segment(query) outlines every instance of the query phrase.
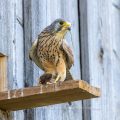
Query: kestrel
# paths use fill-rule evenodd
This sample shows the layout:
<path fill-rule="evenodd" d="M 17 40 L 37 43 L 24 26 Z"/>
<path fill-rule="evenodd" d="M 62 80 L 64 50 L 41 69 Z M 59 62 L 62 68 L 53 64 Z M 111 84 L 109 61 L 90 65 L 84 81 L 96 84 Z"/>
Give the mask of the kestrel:
<path fill-rule="evenodd" d="M 41 69 L 45 72 L 44 73 L 40 78 L 40 83 L 45 84 L 48 82 L 55 83 L 59 81 L 69 80 L 73 79 L 71 74 L 70 71 L 69 71 L 73 64 L 74 63 L 74 59 L 72 51 L 70 48 L 67 44 L 65 40 L 65 36 L 67 32 L 71 29 L 71 24 L 68 22 L 62 19 L 58 19 L 53 22 L 53 23 L 48 26 L 39 34 L 37 38 L 33 43 L 31 48 L 29 54 L 30 59 Z"/>

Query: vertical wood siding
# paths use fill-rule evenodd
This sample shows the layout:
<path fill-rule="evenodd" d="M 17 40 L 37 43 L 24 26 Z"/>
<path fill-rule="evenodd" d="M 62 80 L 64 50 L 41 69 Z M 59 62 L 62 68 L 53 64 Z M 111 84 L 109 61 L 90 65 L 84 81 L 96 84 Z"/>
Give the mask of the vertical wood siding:
<path fill-rule="evenodd" d="M 113 101 L 112 99 L 113 104 L 112 102 L 113 108 L 112 106 L 114 115 L 113 119 L 119 120 L 120 118 L 120 108 L 119 110 L 120 104 L 120 98 L 119 94 L 120 86 L 119 82 L 120 74 L 120 48 L 119 44 L 120 40 L 120 2 L 119 0 L 113 1 L 115 0 L 111 0 L 110 9 L 111 7 L 110 11 L 111 11 L 110 17 L 111 21 L 111 35 L 110 37 L 112 41 L 112 67 L 113 76 L 112 81 L 112 88 L 113 86 L 112 91 L 113 91 L 112 93 Z"/>
<path fill-rule="evenodd" d="M 42 71 L 39 70 L 36 65 L 32 64 L 31 63 L 27 56 L 28 54 L 28 50 L 30 49 L 32 41 L 34 41 L 37 37 L 37 36 L 43 29 L 45 27 L 51 23 L 53 21 L 58 18 L 63 18 L 73 23 L 72 35 L 74 42 L 76 48 L 74 52 L 75 56 L 75 63 L 74 67 L 72 71 L 74 71 L 73 74 L 75 78 L 76 79 L 80 79 L 80 54 L 79 49 L 80 51 L 79 44 L 79 36 L 78 17 L 78 7 L 77 0 L 76 1 L 72 0 L 71 1 L 68 5 L 68 6 L 66 9 L 67 0 L 64 1 L 64 2 L 60 0 L 35 0 L 25 0 L 24 3 L 24 19 L 25 39 L 25 69 L 26 67 L 25 71 L 26 75 L 25 80 L 28 80 L 24 83 L 26 83 L 26 85 L 30 85 L 34 84 L 34 86 L 37 82 L 37 80 L 36 80 L 42 72 Z M 69 103 L 58 105 L 54 105 L 46 107 L 38 108 L 34 109 L 34 112 L 29 110 L 26 111 L 25 115 L 25 119 L 34 119 L 39 120 L 41 117 L 41 119 L 50 120 L 57 120 L 64 119 L 71 120 L 75 118 L 78 120 L 82 120 L 82 106 L 81 102 L 74 102 L 71 107 L 67 104 Z M 68 35 L 67 38 L 68 38 L 68 42 L 70 42 L 70 35 Z M 33 80 L 34 78 L 34 82 L 33 84 Z M 72 7 L 72 12 L 71 10 Z"/>
<path fill-rule="evenodd" d="M 7 70 L 8 76 L 8 89 L 13 89 L 22 88 L 24 85 L 23 81 L 24 73 L 23 63 L 25 62 L 23 60 L 24 56 L 24 50 L 23 45 L 24 47 L 23 40 L 23 28 L 22 23 L 23 25 L 22 8 L 22 0 L 0 0 L 0 52 L 3 53 L 8 56 L 8 72 Z M 13 118 L 11 119 L 19 120 L 23 119 L 24 116 L 22 111 L 17 111 L 19 112 L 15 112 L 12 114 Z"/>
<path fill-rule="evenodd" d="M 86 53 L 88 56 L 89 61 L 88 70 L 90 72 L 89 77 L 89 81 L 92 85 L 100 87 L 102 93 L 101 97 L 97 99 L 91 100 L 90 111 L 91 115 L 88 115 L 88 112 L 86 113 L 85 120 L 90 120 L 88 119 L 95 120 L 110 120 L 108 119 L 114 120 L 118 120 L 120 119 L 120 115 L 118 115 L 119 111 L 119 103 L 120 101 L 119 96 L 117 96 L 120 85 L 118 85 L 120 73 L 119 58 L 119 46 L 118 42 L 120 39 L 120 34 L 119 36 L 120 28 L 119 29 L 120 21 L 120 13 L 119 8 L 120 2 L 116 0 L 117 1 L 111 0 L 98 0 L 100 1 L 93 0 L 89 1 L 89 0 L 87 2 L 87 18 L 86 16 L 87 22 L 84 24 L 87 24 L 87 32 L 88 30 L 87 39 L 87 49 Z M 83 31 L 85 33 L 84 29 L 82 27 Z"/>
<path fill-rule="evenodd" d="M 75 64 L 71 71 L 75 79 L 84 79 L 93 85 L 101 88 L 102 96 L 99 98 L 93 100 L 89 100 L 74 102 L 72 102 L 72 106 L 70 106 L 66 103 L 58 105 L 55 105 L 27 110 L 14 112 L 12 115 L 14 120 L 75 120 L 120 120 L 120 101 L 119 92 L 120 86 L 119 82 L 120 74 L 120 49 L 119 45 L 120 37 L 120 0 L 55 0 L 0 0 L 0 53 L 5 53 L 8 57 L 8 89 L 14 89 L 36 85 L 38 81 L 36 80 L 42 72 L 35 64 L 30 61 L 28 57 L 28 53 L 33 41 L 36 39 L 38 34 L 48 25 L 54 20 L 58 18 L 64 18 L 72 23 L 72 37 L 74 45 Z M 70 34 L 67 35 L 67 40 L 70 46 L 72 47 Z M 0 118 L 6 119 L 4 115 L 0 111 Z"/>
<path fill-rule="evenodd" d="M 79 24 L 80 32 L 80 40 L 81 56 L 81 79 L 86 80 L 89 84 L 90 82 L 90 76 L 89 61 L 89 48 L 88 50 L 89 46 L 88 41 L 89 41 L 88 34 L 88 13 L 87 9 L 88 5 L 87 0 L 80 0 L 78 4 L 79 4 L 79 16 L 80 26 Z M 91 120 L 91 101 L 89 100 L 83 100 L 82 104 L 83 112 L 82 111 L 83 120 Z"/>

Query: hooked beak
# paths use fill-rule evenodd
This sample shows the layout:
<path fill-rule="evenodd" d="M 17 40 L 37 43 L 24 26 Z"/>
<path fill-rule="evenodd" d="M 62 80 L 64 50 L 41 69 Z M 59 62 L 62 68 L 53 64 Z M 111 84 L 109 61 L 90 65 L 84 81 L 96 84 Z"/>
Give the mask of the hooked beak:
<path fill-rule="evenodd" d="M 64 28 L 69 30 L 70 32 L 71 28 L 71 23 L 66 21 L 67 22 L 64 22 L 63 26 Z"/>

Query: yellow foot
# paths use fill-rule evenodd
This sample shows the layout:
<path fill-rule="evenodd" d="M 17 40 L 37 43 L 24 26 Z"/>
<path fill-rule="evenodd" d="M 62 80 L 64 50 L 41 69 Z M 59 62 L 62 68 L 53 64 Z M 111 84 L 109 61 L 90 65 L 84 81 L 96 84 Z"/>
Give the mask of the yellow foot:
<path fill-rule="evenodd" d="M 46 82 L 47 85 L 54 84 L 51 82 Z"/>
<path fill-rule="evenodd" d="M 60 78 L 60 76 L 58 75 L 54 82 L 55 83 L 57 83 Z"/>

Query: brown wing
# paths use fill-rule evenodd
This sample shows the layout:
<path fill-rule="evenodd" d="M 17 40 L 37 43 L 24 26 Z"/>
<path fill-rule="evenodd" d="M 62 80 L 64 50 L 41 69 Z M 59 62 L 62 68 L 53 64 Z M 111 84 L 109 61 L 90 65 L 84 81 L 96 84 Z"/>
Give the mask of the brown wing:
<path fill-rule="evenodd" d="M 66 60 L 66 65 L 69 70 L 74 63 L 74 57 L 71 49 L 64 40 L 61 47 L 64 55 L 64 56 Z"/>
<path fill-rule="evenodd" d="M 37 55 L 37 51 L 38 39 L 36 39 L 33 43 L 31 48 L 29 52 L 29 57 L 31 61 L 32 59 L 33 63 L 34 61 L 35 63 L 39 68 L 43 69 L 42 65 L 41 64 Z"/>
<path fill-rule="evenodd" d="M 74 57 L 71 49 L 64 40 L 61 47 L 66 61 L 66 67 L 67 65 L 66 72 L 66 79 L 64 80 L 73 80 L 73 78 L 69 70 L 72 66 L 74 63 Z"/>

